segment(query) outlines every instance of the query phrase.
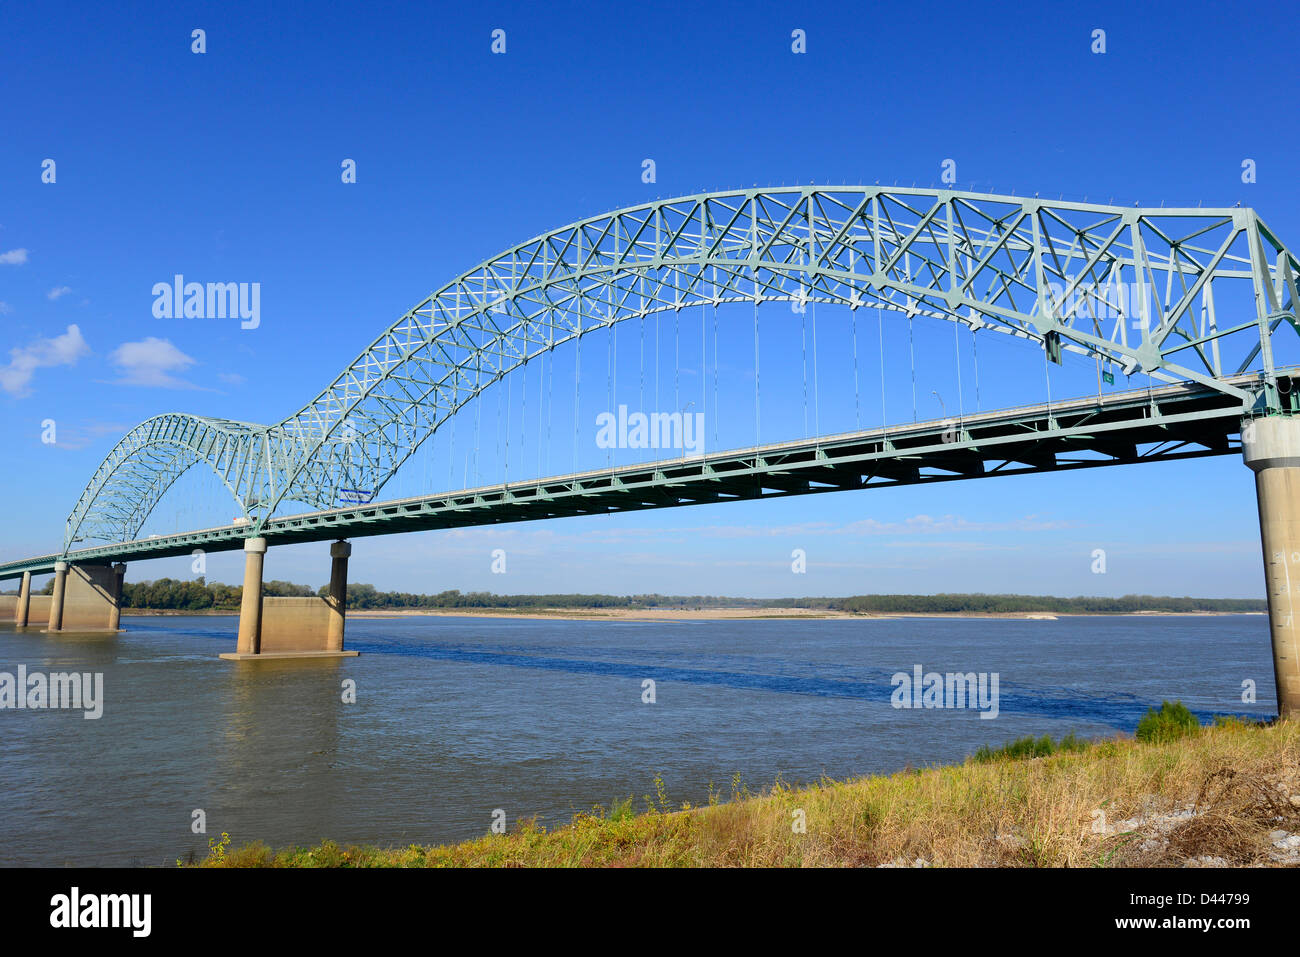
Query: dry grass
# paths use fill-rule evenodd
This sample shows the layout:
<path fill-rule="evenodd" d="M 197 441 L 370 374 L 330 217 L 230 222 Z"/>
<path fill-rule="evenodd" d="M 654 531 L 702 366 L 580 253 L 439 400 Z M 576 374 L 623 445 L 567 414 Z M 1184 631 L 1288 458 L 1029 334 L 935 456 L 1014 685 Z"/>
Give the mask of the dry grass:
<path fill-rule="evenodd" d="M 763 794 L 683 811 L 609 815 L 599 809 L 551 831 L 523 821 L 511 832 L 448 846 L 383 849 L 324 845 L 273 852 L 258 843 L 228 851 L 223 866 L 837 866 L 911 865 L 918 860 L 937 866 L 1180 866 L 1207 858 L 1235 866 L 1295 863 L 1273 846 L 1270 831 L 1300 832 L 1300 722 L 1287 721 L 1264 727 L 1241 725 L 1209 728 L 1192 737 L 1159 745 L 1118 738 L 1096 743 L 1085 751 L 1029 760 L 975 762 L 794 789 L 780 784 Z M 807 833 L 795 833 L 792 822 L 798 809 L 803 811 Z"/>

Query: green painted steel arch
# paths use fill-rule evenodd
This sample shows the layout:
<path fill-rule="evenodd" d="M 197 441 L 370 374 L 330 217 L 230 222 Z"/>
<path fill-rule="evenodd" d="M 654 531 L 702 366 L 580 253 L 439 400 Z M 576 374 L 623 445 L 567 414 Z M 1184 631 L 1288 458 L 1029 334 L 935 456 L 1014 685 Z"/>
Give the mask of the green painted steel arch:
<path fill-rule="evenodd" d="M 387 328 L 314 400 L 275 426 L 248 426 L 248 452 L 230 487 L 256 528 L 288 500 L 323 509 L 338 505 L 343 489 L 374 496 L 413 452 L 440 424 L 489 386 L 537 355 L 628 318 L 696 305 L 735 302 L 816 301 L 940 318 L 1041 343 L 1046 348 L 1092 356 L 1163 381 L 1193 380 L 1251 403 L 1256 398 L 1223 379 L 1247 368 L 1273 372 L 1272 335 L 1283 322 L 1294 329 L 1297 261 L 1249 209 L 1139 209 L 924 189 L 807 186 L 729 191 L 656 201 L 585 219 L 516 245 L 446 283 Z M 1103 322 L 1088 304 L 1099 282 L 1149 284 L 1138 315 Z M 1251 291 L 1251 307 L 1225 316 L 1214 291 L 1231 283 L 1244 283 Z M 83 521 L 100 506 L 94 480 L 78 504 Z M 1128 328 L 1133 317 L 1143 320 L 1140 335 Z"/>
<path fill-rule="evenodd" d="M 124 541 L 134 538 L 155 506 L 181 475 L 199 463 L 204 463 L 222 480 L 242 517 L 250 517 L 239 489 L 248 475 L 256 475 L 256 450 L 264 448 L 267 427 L 178 413 L 169 413 L 150 418 L 128 432 L 105 457 L 81 495 L 66 523 L 65 551 L 76 542 L 89 539 Z"/>

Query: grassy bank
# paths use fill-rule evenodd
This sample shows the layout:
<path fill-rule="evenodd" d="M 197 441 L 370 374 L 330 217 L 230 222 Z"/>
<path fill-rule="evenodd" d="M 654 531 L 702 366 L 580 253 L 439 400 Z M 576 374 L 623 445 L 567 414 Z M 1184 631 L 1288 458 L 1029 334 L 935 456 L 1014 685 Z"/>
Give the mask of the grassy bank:
<path fill-rule="evenodd" d="M 797 788 L 780 785 L 753 795 L 736 786 L 727 800 L 716 794 L 707 807 L 673 807 L 661 788 L 637 802 L 639 814 L 630 801 L 576 816 L 570 824 L 550 830 L 522 821 L 508 833 L 448 846 L 398 848 L 342 847 L 328 841 L 316 847 L 273 851 L 260 844 L 226 848 L 218 842 L 207 866 L 819 866 L 1113 866 L 1258 865 L 1300 863 L 1300 848 L 1288 847 L 1288 835 L 1300 831 L 1300 722 L 1287 721 L 1264 727 L 1231 723 L 1163 741 L 1122 738 L 1089 743 L 1070 738 L 1062 746 L 1020 742 L 1008 749 L 986 750 L 962 764 Z M 806 832 L 796 830 L 801 811 Z"/>

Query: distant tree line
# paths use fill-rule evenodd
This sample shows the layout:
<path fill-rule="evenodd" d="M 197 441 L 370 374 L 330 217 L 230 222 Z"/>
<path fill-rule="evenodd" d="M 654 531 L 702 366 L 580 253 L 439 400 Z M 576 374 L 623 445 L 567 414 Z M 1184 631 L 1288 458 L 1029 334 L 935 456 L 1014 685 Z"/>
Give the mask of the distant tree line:
<path fill-rule="evenodd" d="M 1080 596 L 1066 597 L 1002 594 L 868 595 L 845 597 L 765 599 L 700 596 L 573 594 L 505 595 L 484 592 L 445 591 L 434 594 L 378 591 L 372 584 L 356 583 L 347 587 L 349 609 L 690 609 L 713 608 L 803 608 L 861 614 L 1013 613 L 1017 612 L 1114 614 L 1142 611 L 1176 613 L 1203 612 L 1259 612 L 1268 609 L 1264 599 L 1223 599 L 1129 595 L 1117 598 Z M 169 578 L 123 585 L 123 607 L 166 610 L 238 610 L 243 587 L 207 582 L 201 577 L 188 582 Z M 274 580 L 263 583 L 264 596 L 303 597 L 328 594 L 328 585 L 314 590 L 309 586 Z M 50 594 L 53 586 L 52 580 L 40 593 Z"/>
<path fill-rule="evenodd" d="M 122 602 L 124 608 L 199 611 L 209 609 L 238 610 L 242 597 L 242 586 L 233 586 L 220 583 L 207 584 L 203 577 L 188 582 L 167 578 L 137 583 L 124 582 Z M 263 583 L 263 595 L 270 597 L 307 597 L 316 593 L 308 586 L 275 580 Z"/>
<path fill-rule="evenodd" d="M 715 596 L 678 596 L 644 595 L 622 596 L 598 594 L 551 594 L 499 595 L 487 592 L 462 593 L 458 590 L 450 590 L 431 595 L 402 592 L 380 592 L 371 584 L 348 584 L 348 608 L 423 608 L 438 609 L 461 608 L 498 608 L 521 609 L 577 608 L 590 609 L 735 607 L 739 603 L 761 605 L 757 600 L 733 599 Z M 319 594 L 327 594 L 327 588 L 322 588 Z"/>
<path fill-rule="evenodd" d="M 1116 598 L 1087 596 L 1067 597 L 1002 594 L 973 594 L 955 593 L 931 595 L 868 595 L 843 598 L 791 599 L 773 602 L 774 606 L 818 608 L 855 613 L 996 613 L 1023 612 L 1108 614 L 1146 611 L 1182 613 L 1197 612 L 1264 612 L 1268 606 L 1264 599 L 1219 599 L 1138 595 L 1128 595 Z"/>

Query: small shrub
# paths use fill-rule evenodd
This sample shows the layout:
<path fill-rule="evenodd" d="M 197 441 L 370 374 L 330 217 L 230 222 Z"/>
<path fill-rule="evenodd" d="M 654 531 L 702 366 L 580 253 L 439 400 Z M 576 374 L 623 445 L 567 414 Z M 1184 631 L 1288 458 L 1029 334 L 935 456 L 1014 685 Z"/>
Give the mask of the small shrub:
<path fill-rule="evenodd" d="M 1256 719 L 1243 718 L 1235 715 L 1214 715 L 1213 720 L 1214 727 L 1230 731 L 1246 731 L 1262 727 L 1264 723 Z"/>
<path fill-rule="evenodd" d="M 1053 753 L 1054 747 L 1051 737 L 1046 735 L 1039 738 L 1029 735 L 1004 744 L 999 748 L 991 748 L 987 745 L 981 745 L 974 755 L 974 760 L 982 764 L 998 760 L 1017 760 L 1048 756 Z"/>
<path fill-rule="evenodd" d="M 672 810 L 671 803 L 668 798 L 666 791 L 666 787 L 661 775 L 656 773 L 654 780 L 654 784 L 656 791 L 656 797 L 660 813 L 668 813 Z"/>
<path fill-rule="evenodd" d="M 225 832 L 222 832 L 220 839 L 213 838 L 209 838 L 209 852 L 204 864 L 211 866 L 220 866 L 225 862 L 226 850 L 231 841 L 229 834 Z"/>
<path fill-rule="evenodd" d="M 1075 733 L 1071 732 L 1060 740 L 1057 746 L 1058 752 L 1063 752 L 1074 753 L 1086 751 L 1091 747 L 1091 743 L 1086 739 L 1078 737 Z"/>
<path fill-rule="evenodd" d="M 221 866 L 238 868 L 243 867 L 268 867 L 273 865 L 274 859 L 274 853 L 263 843 L 259 841 L 251 844 L 232 849 L 224 855 L 221 861 Z"/>
<path fill-rule="evenodd" d="M 1138 740 L 1150 743 L 1164 743 L 1199 733 L 1201 729 L 1200 721 L 1180 702 L 1171 702 L 1165 700 L 1159 710 L 1150 707 L 1137 726 L 1136 735 Z"/>
<path fill-rule="evenodd" d="M 1072 753 L 1084 751 L 1091 747 L 1090 742 L 1071 732 L 1056 742 L 1047 734 L 1037 738 L 1030 735 L 1011 741 L 998 748 L 991 748 L 987 745 L 981 745 L 973 755 L 973 760 L 978 763 L 988 763 L 999 760 L 1022 760 L 1050 756 L 1056 753 Z"/>

